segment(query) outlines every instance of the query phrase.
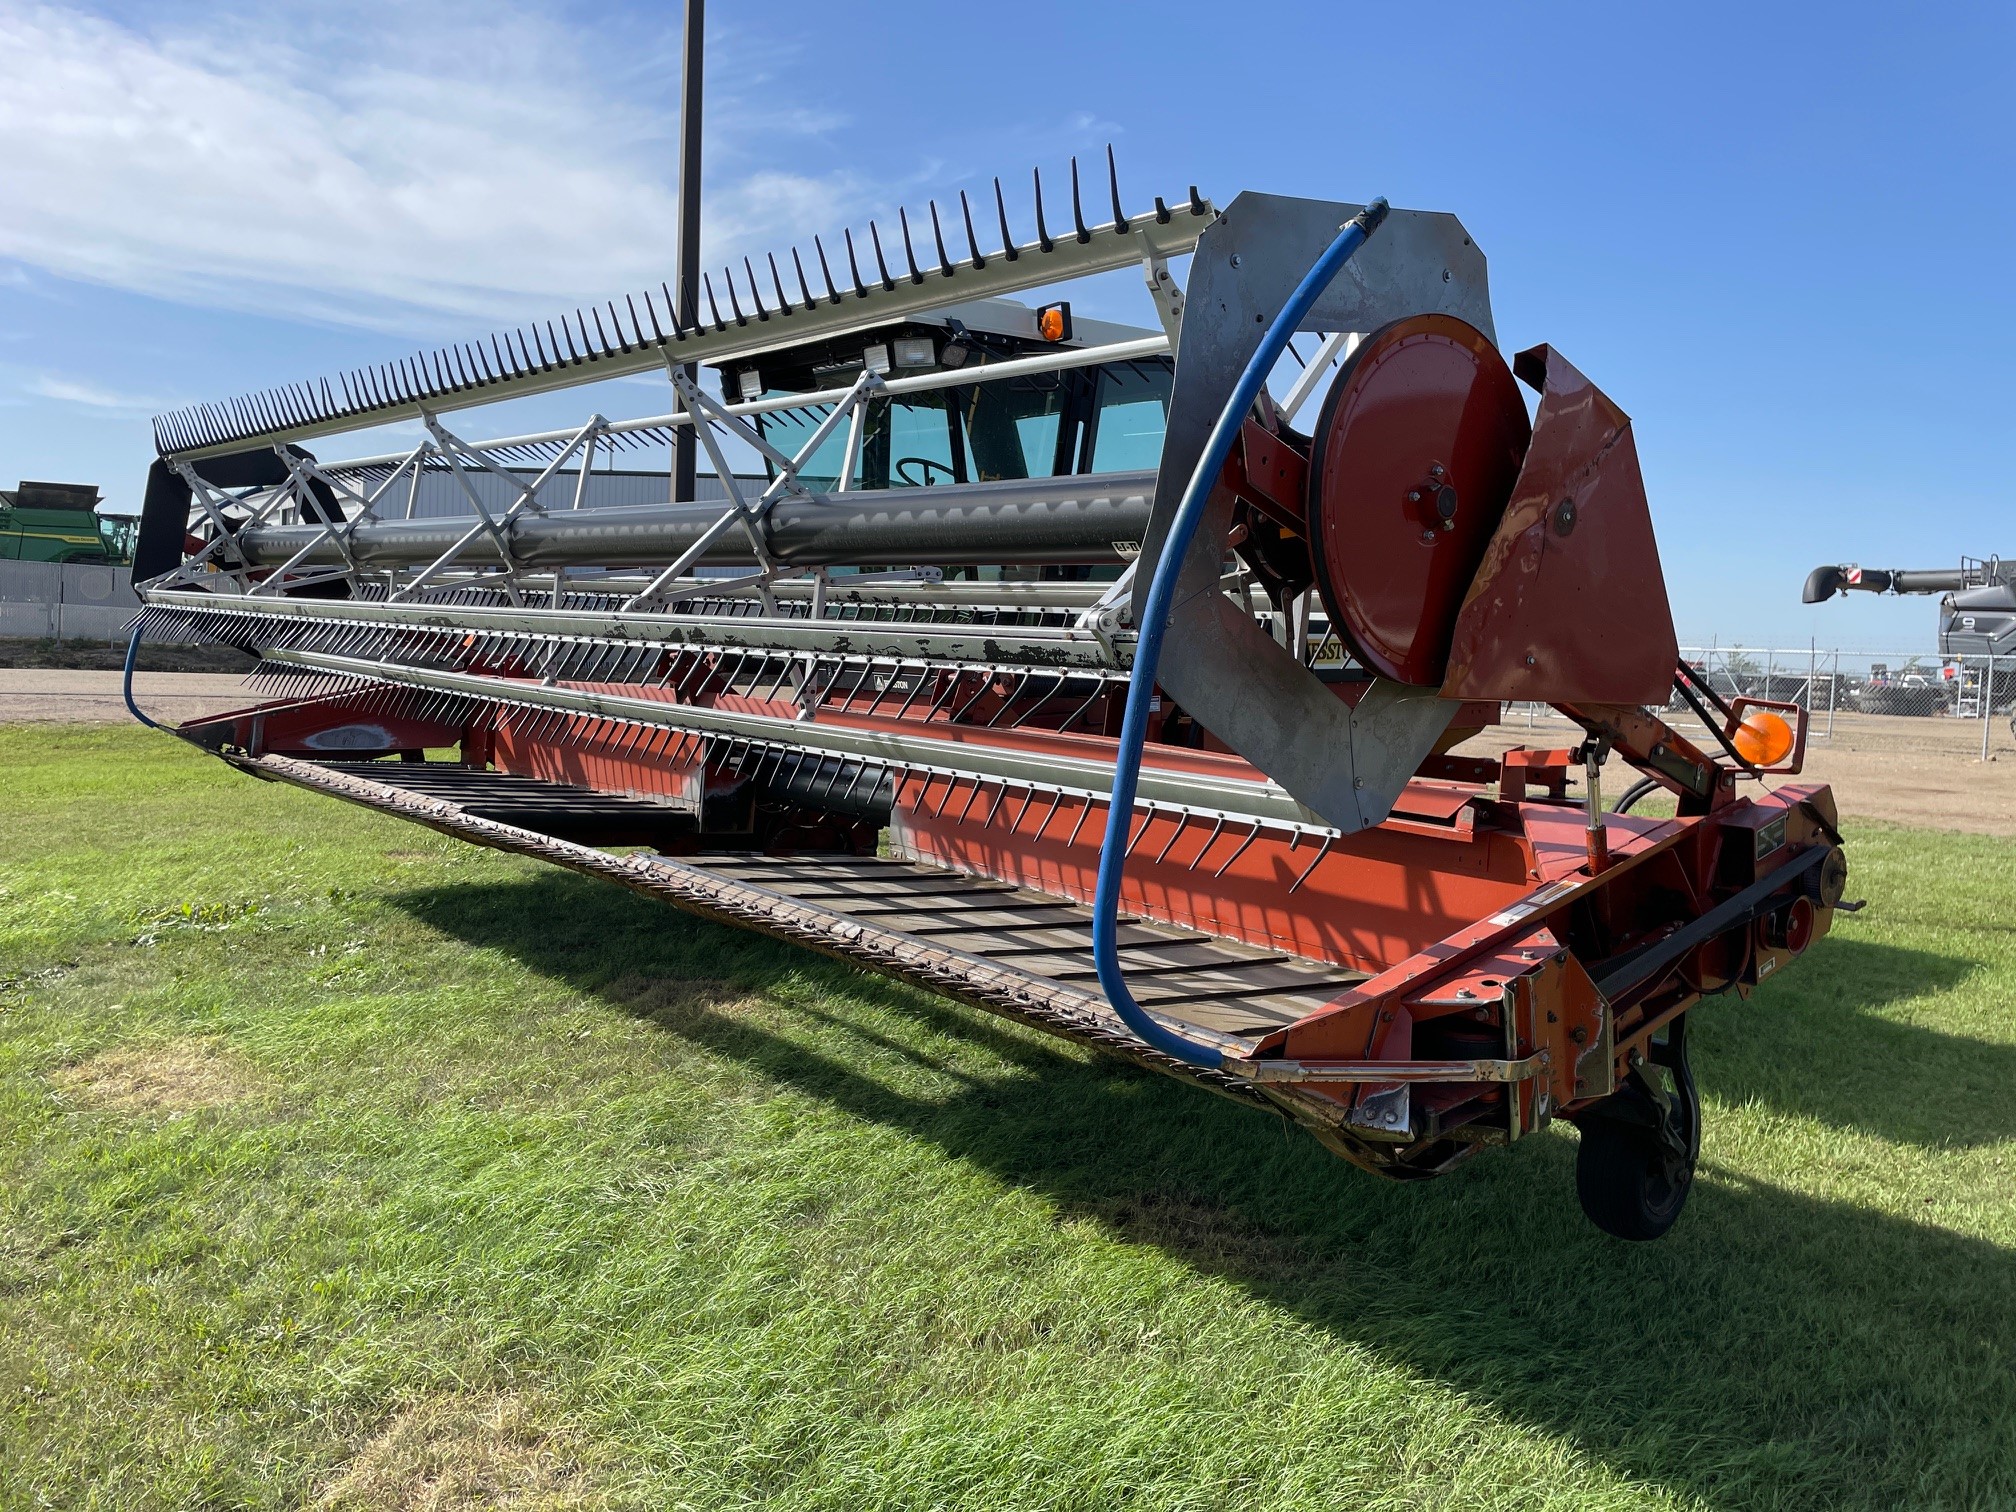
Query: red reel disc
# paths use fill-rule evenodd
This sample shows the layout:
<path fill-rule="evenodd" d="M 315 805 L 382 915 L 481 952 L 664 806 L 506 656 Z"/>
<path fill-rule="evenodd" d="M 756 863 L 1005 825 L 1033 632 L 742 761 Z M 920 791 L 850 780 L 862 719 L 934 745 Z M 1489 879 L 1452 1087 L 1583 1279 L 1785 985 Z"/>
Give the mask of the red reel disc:
<path fill-rule="evenodd" d="M 1409 685 L 1439 686 L 1443 680 L 1456 616 L 1509 498 L 1531 436 L 1530 420 L 1508 364 L 1482 332 L 1454 317 L 1432 313 L 1398 320 L 1363 340 L 1333 383 L 1321 413 L 1309 471 L 1307 516 L 1316 583 L 1332 618 L 1360 663 L 1381 675 Z"/>

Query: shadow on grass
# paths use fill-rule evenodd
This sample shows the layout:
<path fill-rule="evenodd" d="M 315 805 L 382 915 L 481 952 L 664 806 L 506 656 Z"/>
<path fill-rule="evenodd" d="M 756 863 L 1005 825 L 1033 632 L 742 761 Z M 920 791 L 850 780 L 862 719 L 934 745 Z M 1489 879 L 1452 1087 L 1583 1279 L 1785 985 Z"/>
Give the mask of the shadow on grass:
<path fill-rule="evenodd" d="M 1983 970 L 1978 960 L 1835 935 L 1747 1004 L 1733 999 L 1703 1015 L 1702 1052 L 1714 1058 L 1714 1093 L 1725 1102 L 1750 1103 L 1891 1140 L 1942 1148 L 1963 1148 L 2016 1138 L 2016 1046 L 1954 1035 L 1876 1014 L 1879 1010 L 1915 997 L 1959 989 Z"/>
<path fill-rule="evenodd" d="M 1356 1171 L 1275 1121 L 1118 1063 L 1067 1056 L 982 1014 L 560 872 L 518 883 L 407 893 L 393 901 L 447 934 L 494 949 L 847 1114 L 895 1128 L 1048 1198 L 1064 1219 L 1090 1219 L 1125 1241 L 1149 1244 L 1289 1315 L 1448 1385 L 1506 1417 L 1566 1438 L 1614 1468 L 1719 1506 L 1875 1506 L 2000 1503 L 2016 1495 L 2016 1387 L 2007 1342 L 2016 1338 L 2016 1254 L 1896 1215 L 1791 1193 L 1715 1170 L 1712 1161 L 1677 1230 L 1659 1245 L 1626 1246 L 1589 1228 L 1573 1200 L 1571 1141 L 1538 1138 L 1427 1186 L 1395 1187 Z M 1740 1096 L 1770 1096 L 1757 1067 L 1784 1061 L 1812 1106 L 1853 1105 L 1856 1119 L 1910 1126 L 1904 1106 L 1863 1085 L 1860 1051 L 1843 1073 L 1838 1030 L 1778 1037 L 1766 1010 L 1802 1020 L 1812 1005 L 1772 1003 L 1710 1008 L 1725 1021 L 1704 1042 L 1703 1082 L 1720 1097 L 1732 1067 Z M 809 1034 L 786 1041 L 746 1015 L 715 1012 L 708 993 L 637 992 L 637 981 L 705 980 L 738 995 L 796 977 L 836 989 L 807 1019 Z M 855 1068 L 890 1055 L 934 1063 L 932 1040 L 981 1046 L 998 1064 L 931 1099 L 907 1096 Z M 1890 981 L 1901 951 L 1840 940 L 1841 981 Z M 1979 1054 L 1917 1029 L 1866 1056 Z M 1864 1018 L 1855 1027 L 1880 1037 L 1897 1027 Z"/>

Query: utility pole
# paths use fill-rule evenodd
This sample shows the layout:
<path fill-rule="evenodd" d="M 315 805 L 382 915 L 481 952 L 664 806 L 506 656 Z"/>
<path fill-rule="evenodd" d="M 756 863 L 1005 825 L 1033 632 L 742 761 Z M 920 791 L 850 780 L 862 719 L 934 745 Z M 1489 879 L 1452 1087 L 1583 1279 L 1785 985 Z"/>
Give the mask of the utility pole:
<path fill-rule="evenodd" d="M 699 324 L 702 83 L 704 64 L 704 0 L 685 0 L 679 155 L 679 225 L 673 315 L 682 328 L 691 329 Z M 695 437 L 691 426 L 674 428 L 671 449 L 672 500 L 676 502 L 692 502 L 695 491 Z M 698 383 L 698 367 L 689 363 L 681 369 L 689 382 Z"/>

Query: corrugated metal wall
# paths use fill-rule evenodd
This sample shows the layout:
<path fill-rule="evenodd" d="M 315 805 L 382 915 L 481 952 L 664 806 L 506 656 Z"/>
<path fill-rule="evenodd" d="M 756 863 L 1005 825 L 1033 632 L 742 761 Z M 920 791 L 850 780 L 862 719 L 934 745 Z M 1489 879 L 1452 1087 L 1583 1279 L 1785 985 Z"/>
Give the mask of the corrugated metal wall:
<path fill-rule="evenodd" d="M 130 569 L 74 564 L 0 561 L 0 638 L 20 638 L 116 641 L 139 606 L 130 588 Z"/>

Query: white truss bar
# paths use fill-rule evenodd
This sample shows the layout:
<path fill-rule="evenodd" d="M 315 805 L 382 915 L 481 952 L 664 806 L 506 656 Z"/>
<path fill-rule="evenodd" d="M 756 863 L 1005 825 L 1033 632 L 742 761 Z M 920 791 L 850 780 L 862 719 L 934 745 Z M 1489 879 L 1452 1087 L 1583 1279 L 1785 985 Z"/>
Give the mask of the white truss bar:
<path fill-rule="evenodd" d="M 890 396 L 922 392 L 1164 355 L 1172 349 L 1166 336 L 1151 336 L 1100 346 L 1078 348 L 904 378 L 883 377 L 881 390 Z M 743 417 L 842 402 L 853 390 L 849 387 L 715 405 L 721 415 Z M 612 435 L 692 425 L 693 417 L 682 410 L 666 414 L 606 423 L 603 433 Z M 576 434 L 571 430 L 552 430 L 467 443 L 478 448 L 501 448 L 559 443 Z M 396 464 L 404 454 L 390 453 L 321 463 L 323 468 L 348 471 Z"/>
<path fill-rule="evenodd" d="M 1164 221 L 1151 214 L 1089 228 L 1083 236 L 1063 230 L 1050 238 L 984 256 L 984 267 L 969 260 L 893 278 L 886 289 L 878 278 L 859 293 L 843 290 L 837 299 L 817 296 L 812 305 L 737 320 L 645 342 L 632 348 L 558 360 L 547 367 L 327 418 L 279 426 L 215 444 L 174 450 L 164 455 L 189 460 L 234 453 L 260 446 L 342 433 L 502 401 L 660 369 L 667 364 L 718 364 L 770 350 L 865 331 L 952 304 L 997 297 L 1140 264 L 1144 258 L 1170 258 L 1189 253 L 1216 213 L 1207 201 L 1192 209 L 1187 200 Z"/>

